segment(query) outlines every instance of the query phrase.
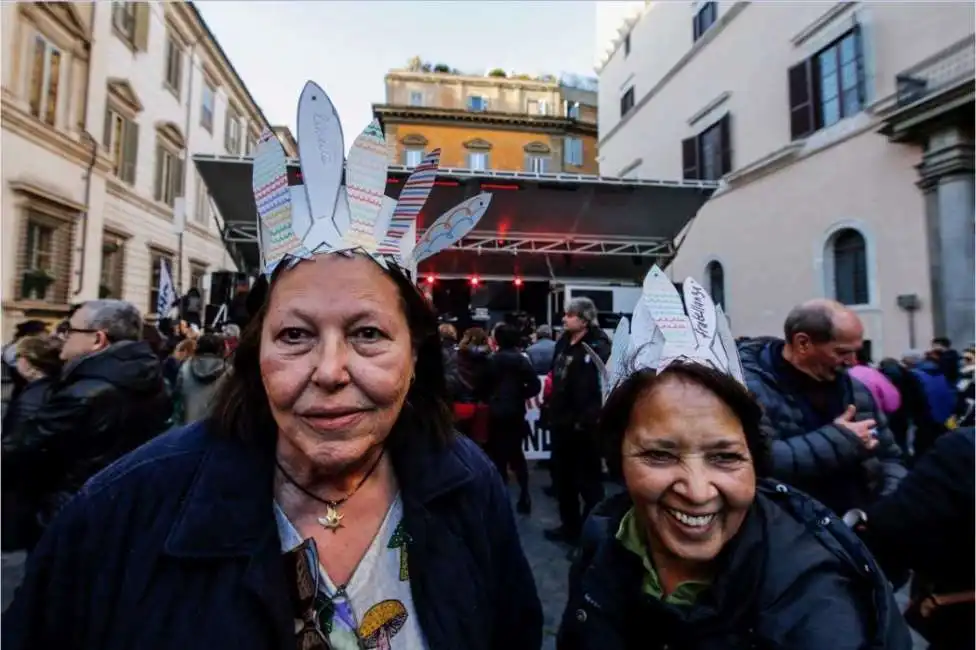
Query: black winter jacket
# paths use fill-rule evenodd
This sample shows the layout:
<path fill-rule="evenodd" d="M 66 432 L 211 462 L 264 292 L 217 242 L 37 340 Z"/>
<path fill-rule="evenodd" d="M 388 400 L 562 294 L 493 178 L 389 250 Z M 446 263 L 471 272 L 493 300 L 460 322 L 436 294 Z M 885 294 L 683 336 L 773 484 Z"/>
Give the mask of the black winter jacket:
<path fill-rule="evenodd" d="M 25 579 L 1 622 L 3 650 L 296 650 L 294 615 L 273 508 L 274 435 L 264 445 L 211 434 L 203 421 L 158 437 L 95 476 L 63 511 L 28 560 Z M 521 547 L 508 495 L 495 468 L 473 442 L 459 436 L 446 445 L 435 445 L 423 437 L 407 435 L 389 449 L 402 497 L 411 589 L 418 618 L 431 650 L 538 650 L 542 642 L 542 612 L 531 571 Z"/>
<path fill-rule="evenodd" d="M 21 420 L 17 428 L 3 439 L 4 464 L 11 463 L 36 468 L 38 488 L 44 496 L 74 493 L 93 475 L 121 456 L 162 432 L 172 409 L 164 387 L 159 361 L 145 341 L 124 341 L 112 345 L 103 351 L 69 362 L 49 390 L 43 407 L 32 416 Z"/>
<path fill-rule="evenodd" d="M 489 391 L 488 405 L 491 416 L 497 418 L 523 418 L 526 411 L 525 403 L 527 399 L 537 396 L 541 390 L 541 382 L 530 361 L 525 355 L 516 350 L 500 350 L 491 356 L 488 365 L 487 380 Z"/>
<path fill-rule="evenodd" d="M 595 429 L 602 405 L 601 380 L 597 366 L 588 355 L 583 344 L 587 345 L 606 363 L 611 350 L 611 341 L 599 327 L 591 326 L 580 342 L 572 345 L 570 335 L 566 332 L 556 343 L 553 362 L 553 383 L 552 394 L 549 400 L 549 410 L 552 427 L 558 429 L 575 429 L 579 431 Z"/>
<path fill-rule="evenodd" d="M 643 568 L 640 559 L 615 539 L 620 520 L 632 504 L 627 493 L 615 495 L 596 508 L 584 527 L 582 550 L 571 570 L 569 599 L 558 635 L 557 650 L 741 650 L 757 648 L 768 650 L 911 650 L 913 640 L 896 605 L 889 583 L 874 560 L 849 528 L 819 503 L 783 484 L 760 480 L 755 501 L 736 536 L 727 545 L 718 559 L 720 567 L 715 581 L 693 606 L 671 605 L 642 593 Z"/>
<path fill-rule="evenodd" d="M 740 343 L 739 350 L 747 385 L 764 408 L 762 428 L 772 443 L 772 475 L 803 490 L 841 515 L 849 509 L 866 507 L 880 495 L 890 494 L 907 472 L 902 461 L 902 452 L 890 430 L 883 412 L 877 408 L 868 388 L 845 374 L 839 378 L 843 395 L 838 404 L 854 404 L 856 409 L 855 420 L 875 419 L 879 445 L 870 451 L 854 435 L 831 422 L 811 431 L 806 429 L 804 414 L 797 397 L 779 382 L 773 368 L 772 349 L 779 342 L 774 339 L 754 339 Z"/>
<path fill-rule="evenodd" d="M 867 512 L 867 522 L 860 534 L 888 574 L 894 576 L 913 570 L 925 593 L 944 595 L 973 591 L 976 587 L 973 549 L 976 545 L 976 495 L 973 464 L 976 453 L 976 440 L 972 427 L 947 433 L 939 437 L 932 449 L 918 460 L 914 468 L 894 493 L 873 505 Z M 928 639 L 940 648 L 959 647 L 972 648 L 976 642 L 973 626 L 974 603 L 946 606 L 933 620 L 934 638 Z"/>

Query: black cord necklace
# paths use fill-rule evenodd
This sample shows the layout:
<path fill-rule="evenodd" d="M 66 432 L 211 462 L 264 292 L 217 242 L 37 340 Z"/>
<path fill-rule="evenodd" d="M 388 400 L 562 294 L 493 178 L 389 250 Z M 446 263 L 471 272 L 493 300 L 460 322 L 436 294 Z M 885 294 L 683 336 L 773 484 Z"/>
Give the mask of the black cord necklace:
<path fill-rule="evenodd" d="M 307 496 L 327 506 L 325 517 L 318 517 L 318 523 L 335 534 L 338 530 L 345 526 L 341 523 L 344 516 L 338 512 L 339 508 L 361 488 L 370 477 L 381 461 L 385 452 L 384 448 L 357 485 L 342 498 L 335 500 L 327 500 L 315 494 L 303 486 L 288 473 L 276 457 L 275 461 L 278 469 L 285 479 Z"/>

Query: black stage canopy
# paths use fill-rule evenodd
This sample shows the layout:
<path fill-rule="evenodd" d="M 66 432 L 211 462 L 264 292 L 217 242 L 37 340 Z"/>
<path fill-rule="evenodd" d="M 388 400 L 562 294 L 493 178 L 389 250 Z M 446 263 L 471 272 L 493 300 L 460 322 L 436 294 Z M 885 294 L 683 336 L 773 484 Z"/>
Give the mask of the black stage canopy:
<path fill-rule="evenodd" d="M 418 218 L 418 233 L 449 208 L 483 190 L 493 194 L 491 206 L 476 229 L 454 247 L 420 264 L 419 273 L 443 276 L 464 276 L 620 280 L 639 280 L 652 263 L 667 264 L 674 255 L 674 239 L 715 191 L 717 183 L 703 181 L 679 182 L 608 178 L 588 175 L 482 171 L 439 169 L 436 185 Z M 251 188 L 251 161 L 249 157 L 197 155 L 193 159 L 223 220 L 222 235 L 226 246 L 245 271 L 256 273 L 260 267 L 255 206 Z M 396 198 L 411 169 L 401 166 L 390 166 L 386 195 Z M 290 184 L 302 183 L 298 162 L 289 161 Z"/>

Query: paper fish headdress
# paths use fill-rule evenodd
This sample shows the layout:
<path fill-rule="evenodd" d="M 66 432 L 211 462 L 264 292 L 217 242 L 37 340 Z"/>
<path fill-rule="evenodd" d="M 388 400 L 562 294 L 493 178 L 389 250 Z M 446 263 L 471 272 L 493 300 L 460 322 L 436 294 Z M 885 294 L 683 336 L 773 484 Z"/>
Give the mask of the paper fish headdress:
<path fill-rule="evenodd" d="M 660 372 L 676 360 L 696 362 L 710 365 L 744 383 L 743 371 L 728 321 L 721 307 L 716 305 L 704 288 L 690 276 L 683 282 L 683 298 L 667 276 L 655 264 L 645 277 L 641 295 L 633 311 L 633 323 L 622 318 L 613 336 L 611 353 L 603 373 L 604 399 L 631 371 L 641 369 L 655 369 Z"/>
<path fill-rule="evenodd" d="M 264 271 L 269 277 L 282 261 L 288 264 L 323 253 L 363 253 L 385 266 L 390 260 L 403 267 L 417 263 L 439 252 L 468 233 L 486 212 L 491 200 L 491 194 L 480 193 L 455 206 L 436 219 L 417 242 L 416 218 L 431 192 L 439 162 L 440 150 L 430 151 L 407 179 L 397 201 L 386 196 L 388 152 L 383 133 L 377 120 L 373 120 L 355 140 L 346 159 L 343 135 L 336 109 L 327 94 L 316 83 L 308 82 L 301 93 L 298 110 L 298 147 L 304 186 L 288 186 L 285 152 L 276 136 L 268 129 L 262 134 L 254 155 L 252 184 L 261 234 Z"/>

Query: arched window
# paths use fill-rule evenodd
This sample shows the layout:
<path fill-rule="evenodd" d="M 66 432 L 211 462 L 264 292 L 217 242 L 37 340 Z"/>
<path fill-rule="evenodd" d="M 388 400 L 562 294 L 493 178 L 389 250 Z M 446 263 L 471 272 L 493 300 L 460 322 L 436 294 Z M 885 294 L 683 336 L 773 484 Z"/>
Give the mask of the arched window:
<path fill-rule="evenodd" d="M 706 267 L 706 276 L 707 288 L 711 296 L 715 303 L 725 309 L 724 269 L 722 265 L 719 261 L 713 260 Z"/>
<path fill-rule="evenodd" d="M 838 232 L 834 235 L 832 243 L 834 298 L 845 305 L 859 305 L 869 303 L 869 290 L 867 266 L 866 243 L 862 233 L 849 227 Z"/>

